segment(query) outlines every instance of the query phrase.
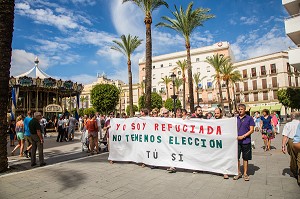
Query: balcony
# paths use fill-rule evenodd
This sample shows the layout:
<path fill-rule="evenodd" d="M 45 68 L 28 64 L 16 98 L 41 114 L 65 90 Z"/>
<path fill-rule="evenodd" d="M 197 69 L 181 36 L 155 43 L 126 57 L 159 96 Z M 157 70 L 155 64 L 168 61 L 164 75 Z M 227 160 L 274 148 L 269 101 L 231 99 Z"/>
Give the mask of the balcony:
<path fill-rule="evenodd" d="M 289 61 L 290 65 L 294 67 L 299 71 L 300 71 L 300 48 L 294 48 L 296 49 L 292 49 L 288 51 L 289 57 Z"/>
<path fill-rule="evenodd" d="M 285 8 L 290 15 L 293 15 L 298 13 L 299 11 L 299 6 L 300 0 L 282 0 L 282 3 Z"/>
<path fill-rule="evenodd" d="M 296 15 L 292 15 L 290 18 L 286 19 L 285 20 L 285 27 L 286 33 L 290 38 L 296 45 L 300 44 L 300 16 L 299 11 Z M 299 7 L 298 8 L 299 10 Z"/>

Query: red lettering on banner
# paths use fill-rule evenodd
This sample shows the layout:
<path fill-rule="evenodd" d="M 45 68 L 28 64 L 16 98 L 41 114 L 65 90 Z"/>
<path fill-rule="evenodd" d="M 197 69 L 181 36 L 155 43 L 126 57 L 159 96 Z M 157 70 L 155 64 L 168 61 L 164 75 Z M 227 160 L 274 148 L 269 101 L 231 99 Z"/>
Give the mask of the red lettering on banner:
<path fill-rule="evenodd" d="M 192 129 L 190 132 L 191 133 L 195 133 L 194 128 L 195 130 L 195 125 L 191 125 Z"/>
<path fill-rule="evenodd" d="M 175 125 L 175 128 L 177 132 L 180 132 L 180 125 Z"/>
<path fill-rule="evenodd" d="M 213 128 L 210 126 L 208 126 L 207 129 L 207 134 L 212 134 L 213 132 Z"/>
<path fill-rule="evenodd" d="M 221 126 L 217 126 L 216 135 L 221 135 Z"/>
<path fill-rule="evenodd" d="M 120 126 L 120 124 L 116 124 L 117 128 L 115 129 L 118 130 Z"/>
<path fill-rule="evenodd" d="M 187 125 L 184 124 L 183 127 L 183 131 L 186 132 L 187 132 Z"/>
<path fill-rule="evenodd" d="M 204 133 L 204 129 L 202 125 L 200 127 L 199 133 L 203 133 L 202 134 Z"/>
<path fill-rule="evenodd" d="M 158 131 L 158 128 L 159 124 L 157 123 L 155 123 L 154 128 L 155 131 Z"/>
<path fill-rule="evenodd" d="M 162 131 L 166 131 L 165 127 L 166 125 L 165 124 L 161 124 L 162 127 Z"/>
<path fill-rule="evenodd" d="M 135 123 L 133 123 L 131 124 L 132 130 L 135 130 Z"/>
<path fill-rule="evenodd" d="M 143 131 L 145 129 L 146 123 L 143 123 Z"/>
<path fill-rule="evenodd" d="M 171 128 L 172 130 L 172 124 L 168 124 L 168 130 L 169 132 Z"/>

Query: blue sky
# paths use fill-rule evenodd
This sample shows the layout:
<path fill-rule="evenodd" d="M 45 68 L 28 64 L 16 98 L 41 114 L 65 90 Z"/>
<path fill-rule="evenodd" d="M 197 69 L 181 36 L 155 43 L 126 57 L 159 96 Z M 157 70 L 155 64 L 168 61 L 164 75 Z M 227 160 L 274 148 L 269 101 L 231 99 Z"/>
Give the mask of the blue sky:
<path fill-rule="evenodd" d="M 122 34 L 129 34 L 138 36 L 144 40 L 142 44 L 135 52 L 132 57 L 134 83 L 138 83 L 138 60 L 145 55 L 145 26 L 143 22 L 144 16 L 141 10 L 130 2 L 123 4 L 121 0 L 16 0 L 11 75 L 17 75 L 27 71 L 34 66 L 34 58 L 38 55 L 40 62 L 39 66 L 47 73 L 55 78 L 75 81 L 86 84 L 95 81 L 97 73 L 105 73 L 108 78 L 122 80 L 127 83 L 127 64 L 126 59 L 123 55 L 111 50 L 112 40 L 118 40 Z M 284 23 L 284 18 L 288 16 L 280 0 L 195 0 L 193 8 L 200 7 L 209 8 L 216 17 L 205 22 L 203 27 L 196 29 L 191 39 L 191 48 L 197 48 L 213 44 L 220 41 L 226 41 L 230 43 L 236 59 L 241 60 L 284 50 L 294 45 L 285 34 Z M 169 5 L 169 9 L 162 7 L 153 13 L 152 37 L 153 41 L 153 55 L 158 55 L 185 50 L 183 37 L 174 31 L 164 28 L 156 28 L 154 25 L 161 21 L 161 16 L 170 16 L 170 9 L 174 11 L 174 5 L 182 5 L 185 9 L 190 0 L 165 0 Z"/>

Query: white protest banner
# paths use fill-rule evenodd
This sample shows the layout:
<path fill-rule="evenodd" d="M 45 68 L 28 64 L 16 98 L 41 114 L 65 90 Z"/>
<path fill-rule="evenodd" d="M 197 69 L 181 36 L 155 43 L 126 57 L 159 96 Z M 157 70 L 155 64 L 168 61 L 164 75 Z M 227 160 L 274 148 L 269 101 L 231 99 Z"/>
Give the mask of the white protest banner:
<path fill-rule="evenodd" d="M 182 120 L 184 119 L 168 118 L 140 117 L 142 118 L 116 119 L 118 118 L 111 119 L 111 125 L 109 137 L 110 149 L 109 160 L 118 161 L 129 161 L 139 163 L 144 163 L 148 165 L 159 166 L 182 168 L 197 170 L 208 171 L 216 173 L 238 175 L 237 161 L 237 125 L 236 118 L 230 118 L 214 120 L 196 119 Z"/>

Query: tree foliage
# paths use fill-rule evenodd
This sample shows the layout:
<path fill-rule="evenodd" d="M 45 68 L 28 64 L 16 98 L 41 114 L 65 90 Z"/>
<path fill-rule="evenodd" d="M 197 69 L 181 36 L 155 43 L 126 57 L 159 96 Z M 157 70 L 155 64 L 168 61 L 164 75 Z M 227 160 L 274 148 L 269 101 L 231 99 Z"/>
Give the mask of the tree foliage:
<path fill-rule="evenodd" d="M 283 104 L 284 106 L 289 107 L 293 109 L 300 109 L 300 100 L 299 102 L 300 96 L 300 89 L 298 88 L 289 88 L 285 89 L 279 89 L 277 93 L 279 102 Z"/>
<path fill-rule="evenodd" d="M 120 92 L 118 88 L 114 85 L 106 84 L 96 84 L 91 91 L 91 102 L 96 110 L 102 114 L 106 114 L 110 112 L 115 110 L 115 108 L 119 101 L 119 96 Z"/>
<path fill-rule="evenodd" d="M 174 103 L 172 98 L 169 98 L 165 101 L 164 106 L 165 108 L 169 110 L 173 111 L 174 107 Z M 176 101 L 175 108 L 176 106 L 176 110 L 178 108 L 182 108 L 181 102 L 178 98 Z"/>
<path fill-rule="evenodd" d="M 138 111 L 138 106 L 137 105 L 133 105 L 133 111 L 134 113 Z M 130 113 L 130 106 L 127 106 L 126 109 L 126 113 L 129 117 Z"/>
<path fill-rule="evenodd" d="M 162 108 L 162 103 L 163 105 L 162 98 L 158 93 L 154 92 L 152 92 L 151 95 L 151 109 L 158 108 L 158 109 Z M 145 98 L 143 94 L 139 99 L 138 103 L 139 105 L 139 110 L 142 110 L 140 109 L 145 108 Z"/>
<path fill-rule="evenodd" d="M 83 110 L 84 115 L 88 115 L 89 116 L 91 114 L 95 114 L 96 110 L 92 107 L 91 108 L 87 108 Z"/>

